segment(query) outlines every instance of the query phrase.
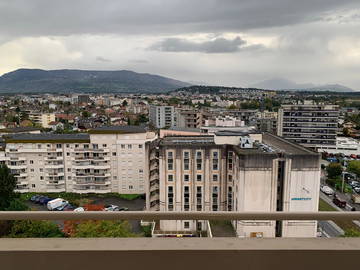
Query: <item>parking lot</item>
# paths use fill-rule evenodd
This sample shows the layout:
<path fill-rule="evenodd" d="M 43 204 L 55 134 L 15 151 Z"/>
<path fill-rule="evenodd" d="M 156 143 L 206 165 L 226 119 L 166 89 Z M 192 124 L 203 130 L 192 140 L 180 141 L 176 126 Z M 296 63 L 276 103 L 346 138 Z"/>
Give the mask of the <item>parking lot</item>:
<path fill-rule="evenodd" d="M 95 196 L 87 198 L 91 201 L 92 206 L 93 205 L 110 205 L 108 204 L 116 205 L 120 207 L 125 207 L 129 209 L 129 211 L 140 211 L 144 210 L 145 204 L 145 200 L 141 198 L 139 198 L 132 200 L 128 200 L 117 197 L 113 197 L 101 198 Z M 31 210 L 36 211 L 48 211 L 46 205 L 43 205 L 37 204 L 29 200 L 25 202 L 29 206 Z M 133 232 L 136 233 L 140 233 L 142 232 L 140 224 L 140 221 L 129 221 L 129 222 L 132 226 Z"/>

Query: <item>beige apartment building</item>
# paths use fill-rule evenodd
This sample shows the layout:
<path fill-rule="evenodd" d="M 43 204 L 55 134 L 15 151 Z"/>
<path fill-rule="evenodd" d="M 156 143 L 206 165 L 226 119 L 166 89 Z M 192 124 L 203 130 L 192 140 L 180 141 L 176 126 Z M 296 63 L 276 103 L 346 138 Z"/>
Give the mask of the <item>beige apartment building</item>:
<path fill-rule="evenodd" d="M 50 128 L 49 123 L 53 122 L 56 120 L 55 113 L 45 113 L 28 111 L 27 112 L 29 115 L 29 119 L 35 123 L 45 128 Z"/>
<path fill-rule="evenodd" d="M 318 211 L 320 176 L 320 155 L 272 134 L 255 132 L 237 132 L 221 131 L 212 136 L 171 136 L 156 140 L 149 145 L 149 190 L 147 198 L 147 209 L 165 211 L 261 211 L 265 212 L 282 211 L 290 212 L 305 211 L 314 212 Z M 244 220 L 231 222 L 238 237 L 316 237 L 317 221 L 259 221 Z M 209 225 L 207 221 L 189 221 L 160 221 L 155 228 L 157 234 L 190 234 L 208 230 Z"/>
<path fill-rule="evenodd" d="M 148 179 L 146 143 L 155 139 L 155 134 L 139 127 L 126 126 L 104 127 L 92 130 L 89 134 L 19 134 L 8 137 L 5 141 L 5 147 L 0 157 L 11 169 L 18 181 L 17 188 L 18 192 L 64 192 L 87 193 L 103 193 L 114 192 L 124 194 L 143 194 L 146 190 L 146 180 Z"/>

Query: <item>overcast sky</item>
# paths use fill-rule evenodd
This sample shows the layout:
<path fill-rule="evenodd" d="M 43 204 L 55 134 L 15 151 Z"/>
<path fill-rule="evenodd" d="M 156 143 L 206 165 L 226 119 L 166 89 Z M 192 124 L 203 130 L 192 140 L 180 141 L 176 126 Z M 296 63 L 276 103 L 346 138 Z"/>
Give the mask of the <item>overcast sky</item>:
<path fill-rule="evenodd" d="M 18 68 L 120 70 L 125 69 L 162 75 L 185 81 L 230 86 L 247 86 L 260 81 L 275 78 L 285 78 L 301 83 L 313 83 L 317 84 L 338 83 L 360 90 L 360 0 L 354 0 L 120 0 L 0 0 L 0 75 Z"/>

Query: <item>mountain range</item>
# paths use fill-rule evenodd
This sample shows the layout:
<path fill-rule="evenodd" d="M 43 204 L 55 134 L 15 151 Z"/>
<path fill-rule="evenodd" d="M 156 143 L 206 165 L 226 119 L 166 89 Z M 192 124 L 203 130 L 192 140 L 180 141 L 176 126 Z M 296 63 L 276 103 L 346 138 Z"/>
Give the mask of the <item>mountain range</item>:
<path fill-rule="evenodd" d="M 344 92 L 354 92 L 355 90 L 345 86 L 337 84 L 317 85 L 310 83 L 304 84 L 300 84 L 293 82 L 293 81 L 281 78 L 272 78 L 274 79 L 267 80 L 251 85 L 251 87 L 270 90 L 284 90 L 307 91 L 321 91 Z"/>
<path fill-rule="evenodd" d="M 184 82 L 156 75 L 135 72 L 126 70 L 114 71 L 100 71 L 78 70 L 52 70 L 30 69 L 20 69 L 7 73 L 0 77 L 0 93 L 52 93 L 91 92 L 127 92 L 131 93 L 152 92 L 167 92 L 182 87 L 190 86 L 191 84 Z"/>

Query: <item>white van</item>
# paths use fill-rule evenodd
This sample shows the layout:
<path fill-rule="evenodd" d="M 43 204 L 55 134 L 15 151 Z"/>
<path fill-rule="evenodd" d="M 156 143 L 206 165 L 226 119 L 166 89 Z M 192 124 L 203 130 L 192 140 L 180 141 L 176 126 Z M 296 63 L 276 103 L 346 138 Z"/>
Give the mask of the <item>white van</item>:
<path fill-rule="evenodd" d="M 61 198 L 57 198 L 57 199 L 52 200 L 47 203 L 47 206 L 48 210 L 52 211 L 53 210 L 63 205 L 68 203 L 67 201 Z"/>

